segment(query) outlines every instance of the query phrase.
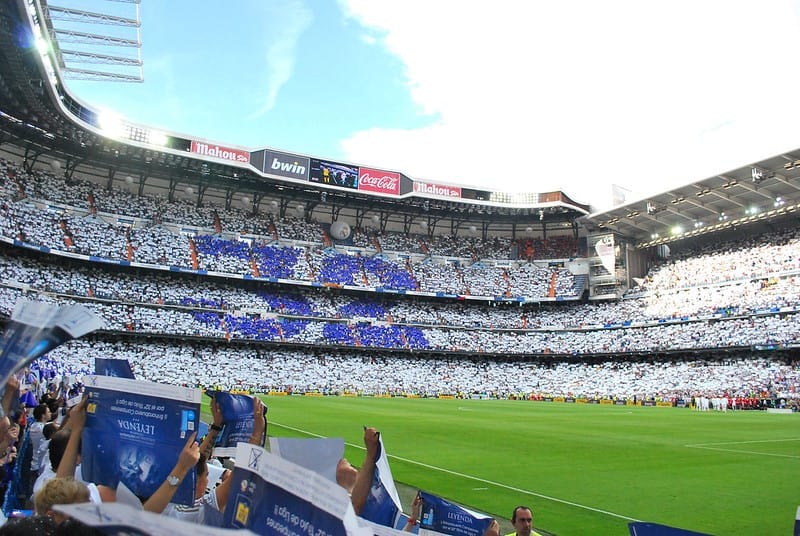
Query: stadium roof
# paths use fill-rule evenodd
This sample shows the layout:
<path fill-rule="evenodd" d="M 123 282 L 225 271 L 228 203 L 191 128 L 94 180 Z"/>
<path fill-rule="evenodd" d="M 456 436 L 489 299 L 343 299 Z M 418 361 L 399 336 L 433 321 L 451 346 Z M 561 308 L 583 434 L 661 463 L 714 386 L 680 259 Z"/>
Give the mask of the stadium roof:
<path fill-rule="evenodd" d="M 590 231 L 609 230 L 633 239 L 639 248 L 667 243 L 680 239 L 785 217 L 796 217 L 800 200 L 800 149 L 792 154 L 785 153 L 661 193 L 623 204 L 606 211 L 591 214 L 582 219 Z"/>

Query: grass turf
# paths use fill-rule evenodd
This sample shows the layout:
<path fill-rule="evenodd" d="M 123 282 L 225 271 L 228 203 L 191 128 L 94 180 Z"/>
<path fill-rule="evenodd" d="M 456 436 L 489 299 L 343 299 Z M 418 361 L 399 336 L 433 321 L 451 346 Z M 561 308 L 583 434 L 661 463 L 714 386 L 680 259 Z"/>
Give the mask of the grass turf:
<path fill-rule="evenodd" d="M 422 489 L 500 518 L 504 529 L 511 530 L 507 520 L 514 506 L 525 503 L 534 509 L 534 526 L 555 535 L 626 535 L 629 520 L 649 521 L 717 535 L 791 534 L 800 495 L 800 434 L 797 414 L 782 415 L 759 412 L 698 413 L 688 409 L 589 405 L 518 401 L 357 398 L 353 397 L 264 397 L 269 410 L 269 435 L 296 437 L 326 436 L 346 439 L 346 456 L 358 466 L 363 458 L 362 424 L 380 429 L 395 481 L 409 486 L 399 486 L 408 511 L 413 489 Z"/>

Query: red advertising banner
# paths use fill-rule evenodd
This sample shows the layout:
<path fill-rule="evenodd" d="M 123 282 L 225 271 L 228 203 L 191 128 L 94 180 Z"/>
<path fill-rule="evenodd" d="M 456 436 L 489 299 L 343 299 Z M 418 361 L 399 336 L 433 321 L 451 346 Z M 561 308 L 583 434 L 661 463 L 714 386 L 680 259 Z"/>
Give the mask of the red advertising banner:
<path fill-rule="evenodd" d="M 415 192 L 444 197 L 461 198 L 462 194 L 462 191 L 460 187 L 449 186 L 415 181 L 414 184 L 414 190 Z"/>
<path fill-rule="evenodd" d="M 395 195 L 399 195 L 400 191 L 400 173 L 390 172 L 375 169 L 360 167 L 359 172 L 358 190 Z"/>
<path fill-rule="evenodd" d="M 205 156 L 242 163 L 249 163 L 251 154 L 247 151 L 230 148 L 214 144 L 209 144 L 192 140 L 191 143 L 190 152 L 200 155 Z"/>

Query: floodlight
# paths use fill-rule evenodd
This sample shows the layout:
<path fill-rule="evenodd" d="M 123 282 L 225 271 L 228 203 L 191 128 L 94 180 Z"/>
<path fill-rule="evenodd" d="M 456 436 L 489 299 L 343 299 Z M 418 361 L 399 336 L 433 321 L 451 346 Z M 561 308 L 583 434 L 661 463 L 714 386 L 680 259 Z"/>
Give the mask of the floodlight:
<path fill-rule="evenodd" d="M 98 114 L 97 123 L 102 132 L 103 135 L 112 138 L 119 138 L 123 136 L 124 132 L 124 126 L 122 121 L 115 113 L 104 111 Z"/>
<path fill-rule="evenodd" d="M 152 130 L 149 134 L 149 142 L 154 145 L 163 146 L 167 145 L 169 139 L 167 135 L 160 131 Z"/>
<path fill-rule="evenodd" d="M 49 52 L 49 47 L 48 43 L 44 38 L 40 36 L 41 37 L 37 37 L 35 41 L 37 49 L 41 55 L 47 55 Z"/>

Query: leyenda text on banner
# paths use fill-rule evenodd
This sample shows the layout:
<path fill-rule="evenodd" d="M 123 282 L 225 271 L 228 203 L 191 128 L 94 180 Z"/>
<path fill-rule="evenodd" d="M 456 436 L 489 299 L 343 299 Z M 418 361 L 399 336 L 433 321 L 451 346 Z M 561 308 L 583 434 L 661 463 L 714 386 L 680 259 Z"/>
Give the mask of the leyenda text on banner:
<path fill-rule="evenodd" d="M 88 397 L 86 422 L 82 437 L 82 470 L 86 480 L 115 488 L 120 481 L 139 497 L 149 497 L 168 477 L 188 439 L 198 429 L 201 394 L 200 390 L 145 381 L 105 376 L 84 376 L 85 392 Z M 190 471 L 182 481 L 172 500 L 176 504 L 192 505 L 195 497 L 195 471 Z"/>

